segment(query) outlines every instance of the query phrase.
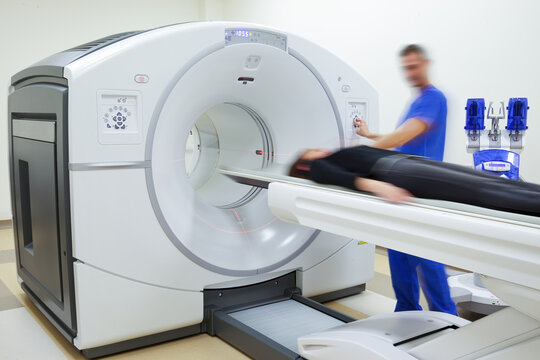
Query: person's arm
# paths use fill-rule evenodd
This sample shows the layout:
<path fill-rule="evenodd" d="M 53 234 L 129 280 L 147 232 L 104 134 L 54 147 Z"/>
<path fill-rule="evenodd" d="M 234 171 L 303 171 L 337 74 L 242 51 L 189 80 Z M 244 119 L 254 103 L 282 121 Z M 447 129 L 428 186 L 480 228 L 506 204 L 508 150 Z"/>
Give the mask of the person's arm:
<path fill-rule="evenodd" d="M 393 132 L 379 137 L 376 139 L 375 143 L 371 145 L 372 147 L 386 149 L 392 149 L 400 146 L 406 143 L 428 130 L 429 127 L 428 123 L 418 118 L 411 118 L 407 120 Z"/>
<path fill-rule="evenodd" d="M 383 136 L 383 135 L 375 133 L 370 132 L 370 131 L 367 124 L 364 120 L 360 119 L 359 120 L 355 120 L 354 122 L 358 128 L 356 131 L 357 134 L 363 137 L 377 141 L 377 140 Z"/>
<path fill-rule="evenodd" d="M 444 97 L 436 93 L 431 93 L 425 95 L 406 121 L 393 132 L 386 135 L 381 135 L 374 138 L 375 142 L 371 146 L 376 148 L 391 149 L 398 147 L 410 141 L 428 130 L 435 122 L 445 101 Z M 363 130 L 361 124 L 357 123 L 359 126 L 357 133 L 361 135 L 360 130 L 364 133 L 367 128 L 367 124 Z"/>
<path fill-rule="evenodd" d="M 372 193 L 391 202 L 400 203 L 408 201 L 413 196 L 406 190 L 389 183 L 361 177 L 357 174 L 346 170 L 324 158 L 313 161 L 310 171 L 310 176 L 313 181 L 320 183 L 340 186 L 349 188 L 354 190 L 358 190 Z"/>
<path fill-rule="evenodd" d="M 369 192 L 375 195 L 385 199 L 391 202 L 398 203 L 403 203 L 409 201 L 413 196 L 410 192 L 405 189 L 399 187 L 392 184 L 376 180 L 359 177 L 357 177 L 355 181 L 355 185 L 358 190 Z"/>

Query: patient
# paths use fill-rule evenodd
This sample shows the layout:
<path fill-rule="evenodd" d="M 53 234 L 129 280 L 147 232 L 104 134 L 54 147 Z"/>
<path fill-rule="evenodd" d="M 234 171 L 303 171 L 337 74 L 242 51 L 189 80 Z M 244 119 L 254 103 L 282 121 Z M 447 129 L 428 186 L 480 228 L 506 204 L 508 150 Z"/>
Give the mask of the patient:
<path fill-rule="evenodd" d="M 540 216 L 540 185 L 515 181 L 489 174 L 462 166 L 430 160 L 421 157 L 365 146 L 359 146 L 343 149 L 333 153 L 318 149 L 307 149 L 291 166 L 289 176 L 309 179 L 319 183 L 342 186 L 355 190 L 366 191 L 393 202 L 399 203 L 408 201 L 412 197 L 416 197 L 450 201 L 521 214 L 536 216 Z"/>

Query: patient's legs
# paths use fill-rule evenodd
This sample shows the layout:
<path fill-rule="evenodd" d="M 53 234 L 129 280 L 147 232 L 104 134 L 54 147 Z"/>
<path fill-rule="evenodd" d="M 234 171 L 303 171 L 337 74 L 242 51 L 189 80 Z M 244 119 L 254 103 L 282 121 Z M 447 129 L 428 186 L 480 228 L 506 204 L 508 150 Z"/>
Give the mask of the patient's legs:
<path fill-rule="evenodd" d="M 373 177 L 378 180 L 385 181 L 409 190 L 412 194 L 418 197 L 452 201 L 499 210 L 535 216 L 540 216 L 540 185 L 515 181 L 499 177 L 462 166 L 413 157 L 402 157 L 395 161 L 391 161 L 381 164 L 377 163 L 373 170 Z"/>

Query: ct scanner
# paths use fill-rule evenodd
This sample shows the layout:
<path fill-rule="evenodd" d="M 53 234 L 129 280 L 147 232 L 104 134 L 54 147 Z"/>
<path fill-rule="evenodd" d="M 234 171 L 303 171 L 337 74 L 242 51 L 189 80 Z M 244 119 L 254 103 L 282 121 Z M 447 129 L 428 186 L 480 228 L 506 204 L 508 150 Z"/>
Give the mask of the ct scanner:
<path fill-rule="evenodd" d="M 537 219 L 441 202 L 394 205 L 368 195 L 318 185 L 281 175 L 299 149 L 310 147 L 338 148 L 356 142 L 351 119 L 361 115 L 377 130 L 377 92 L 356 70 L 323 48 L 294 35 L 254 24 L 206 22 L 174 25 L 147 31 L 119 34 L 58 53 L 14 75 L 9 98 L 9 121 L 13 208 L 19 280 L 23 289 L 59 331 L 90 358 L 203 332 L 219 336 L 251 356 L 260 359 L 295 358 L 359 358 L 371 359 L 500 358 L 502 351 L 526 358 L 540 348 L 540 247 L 540 223 Z M 433 313 L 392 314 L 359 321 L 316 303 L 358 293 L 373 275 L 374 244 L 390 247 L 486 274 L 485 283 L 511 307 L 469 325 L 464 319 Z M 443 345 L 448 350 L 442 358 L 431 356 Z"/>

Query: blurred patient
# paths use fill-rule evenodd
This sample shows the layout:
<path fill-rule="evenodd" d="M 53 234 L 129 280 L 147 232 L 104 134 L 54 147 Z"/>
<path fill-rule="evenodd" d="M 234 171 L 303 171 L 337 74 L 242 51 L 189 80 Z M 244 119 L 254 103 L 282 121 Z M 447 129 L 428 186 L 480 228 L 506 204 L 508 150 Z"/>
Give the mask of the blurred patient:
<path fill-rule="evenodd" d="M 322 184 L 329 184 L 372 193 L 387 200 L 397 203 L 407 202 L 411 197 L 416 197 L 450 201 L 503 211 L 540 217 L 540 185 L 515 181 L 482 172 L 463 166 L 430 160 L 422 157 L 366 146 L 359 146 L 343 149 L 333 153 L 320 149 L 308 149 L 291 165 L 289 176 L 309 179 Z"/>

